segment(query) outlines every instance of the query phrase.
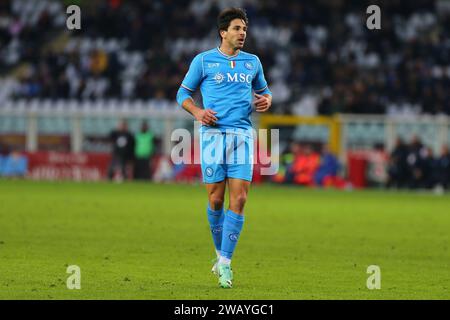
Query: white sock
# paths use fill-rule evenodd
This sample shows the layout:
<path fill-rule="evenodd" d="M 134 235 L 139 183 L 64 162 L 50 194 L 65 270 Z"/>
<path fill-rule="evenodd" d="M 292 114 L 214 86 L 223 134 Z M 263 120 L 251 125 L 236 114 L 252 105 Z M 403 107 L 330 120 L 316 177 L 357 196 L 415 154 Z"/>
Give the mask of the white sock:
<path fill-rule="evenodd" d="M 217 250 L 216 248 L 216 252 L 217 258 L 220 258 L 220 250 Z"/>
<path fill-rule="evenodd" d="M 230 265 L 231 263 L 231 259 L 225 258 L 227 257 L 220 256 L 219 258 L 219 262 L 217 263 L 222 264 Z"/>

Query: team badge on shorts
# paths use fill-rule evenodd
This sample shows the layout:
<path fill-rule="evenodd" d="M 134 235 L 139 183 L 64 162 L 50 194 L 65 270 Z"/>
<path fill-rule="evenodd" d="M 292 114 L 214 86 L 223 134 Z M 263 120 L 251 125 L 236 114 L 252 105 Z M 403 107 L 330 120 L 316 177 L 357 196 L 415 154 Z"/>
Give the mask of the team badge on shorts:
<path fill-rule="evenodd" d="M 206 176 L 211 177 L 212 177 L 214 172 L 212 168 L 211 167 L 207 167 L 205 171 L 206 175 Z"/>

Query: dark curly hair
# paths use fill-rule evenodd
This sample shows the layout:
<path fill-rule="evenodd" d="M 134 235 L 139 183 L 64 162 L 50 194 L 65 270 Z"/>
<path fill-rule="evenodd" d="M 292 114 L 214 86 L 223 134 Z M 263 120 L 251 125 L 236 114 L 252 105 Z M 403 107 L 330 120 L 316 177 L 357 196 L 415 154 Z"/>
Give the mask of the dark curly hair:
<path fill-rule="evenodd" d="M 223 10 L 219 15 L 217 19 L 217 21 L 218 31 L 220 39 L 222 39 L 220 33 L 223 29 L 223 31 L 227 31 L 229 27 L 232 20 L 236 19 L 240 19 L 244 21 L 247 26 L 248 24 L 248 19 L 246 13 L 243 9 L 237 8 L 230 8 Z"/>

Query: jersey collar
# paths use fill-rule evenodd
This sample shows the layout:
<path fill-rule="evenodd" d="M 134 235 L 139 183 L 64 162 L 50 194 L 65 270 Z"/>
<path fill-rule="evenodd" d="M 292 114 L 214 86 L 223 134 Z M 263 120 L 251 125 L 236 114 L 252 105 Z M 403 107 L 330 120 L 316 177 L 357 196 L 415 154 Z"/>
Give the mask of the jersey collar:
<path fill-rule="evenodd" d="M 216 47 L 217 51 L 226 58 L 228 59 L 233 58 L 239 55 L 241 51 L 240 49 L 239 52 L 233 55 L 228 55 L 221 51 L 220 48 L 221 47 Z"/>

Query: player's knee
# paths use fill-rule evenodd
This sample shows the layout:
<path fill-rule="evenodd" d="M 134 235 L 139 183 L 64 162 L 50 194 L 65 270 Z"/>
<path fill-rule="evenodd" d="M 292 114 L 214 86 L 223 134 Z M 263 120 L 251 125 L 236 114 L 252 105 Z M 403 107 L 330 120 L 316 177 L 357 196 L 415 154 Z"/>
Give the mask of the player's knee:
<path fill-rule="evenodd" d="M 220 210 L 223 206 L 224 200 L 222 197 L 218 196 L 212 195 L 209 199 L 211 209 L 216 210 Z"/>
<path fill-rule="evenodd" d="M 235 205 L 239 210 L 240 211 L 242 211 L 247 200 L 247 195 L 245 192 L 241 192 L 235 196 L 234 197 L 233 201 Z"/>

